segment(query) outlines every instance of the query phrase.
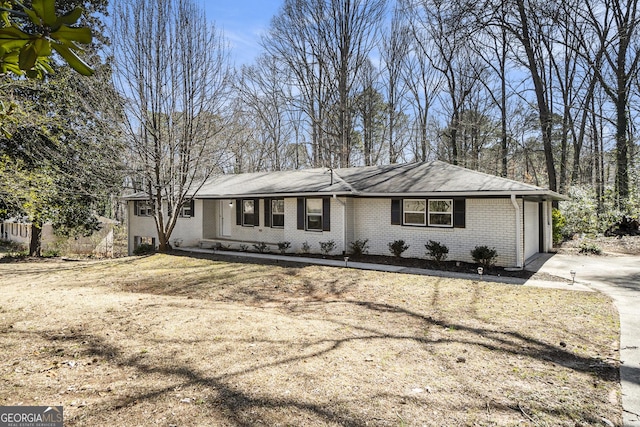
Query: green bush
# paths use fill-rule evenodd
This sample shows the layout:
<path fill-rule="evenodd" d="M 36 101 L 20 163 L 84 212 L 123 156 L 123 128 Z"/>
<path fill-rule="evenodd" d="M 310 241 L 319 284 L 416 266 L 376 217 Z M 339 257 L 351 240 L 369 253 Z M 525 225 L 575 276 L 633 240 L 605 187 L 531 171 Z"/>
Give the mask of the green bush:
<path fill-rule="evenodd" d="M 433 240 L 429 240 L 429 243 L 425 244 L 426 251 L 426 255 L 430 257 L 439 264 L 439 263 L 443 261 L 447 258 L 449 251 L 448 247 L 445 245 Z"/>
<path fill-rule="evenodd" d="M 24 250 L 22 251 L 15 251 L 9 252 L 1 257 L 2 259 L 11 260 L 21 260 L 27 258 L 29 254 L 28 251 Z"/>
<path fill-rule="evenodd" d="M 309 254 L 311 250 L 311 245 L 306 241 L 302 243 L 301 248 L 302 253 L 307 254 Z"/>
<path fill-rule="evenodd" d="M 151 254 L 155 252 L 155 248 L 153 245 L 146 243 L 142 243 L 136 247 L 133 251 L 134 255 L 144 255 Z"/>
<path fill-rule="evenodd" d="M 60 255 L 60 251 L 57 249 L 48 249 L 42 252 L 42 257 L 47 258 L 52 258 L 59 257 Z"/>
<path fill-rule="evenodd" d="M 336 244 L 334 240 L 330 240 L 323 242 L 319 242 L 320 247 L 323 254 L 326 255 L 330 254 L 335 248 Z"/>
<path fill-rule="evenodd" d="M 350 243 L 350 249 L 351 255 L 355 256 L 355 257 L 363 255 L 368 253 L 369 247 L 368 243 L 368 239 L 364 239 L 362 240 L 357 240 L 353 242 Z"/>
<path fill-rule="evenodd" d="M 566 219 L 562 213 L 557 209 L 552 209 L 552 232 L 553 244 L 556 245 L 561 244 L 565 237 L 565 228 L 567 223 Z"/>
<path fill-rule="evenodd" d="M 282 241 L 277 243 L 278 248 L 281 254 L 285 254 L 287 250 L 291 247 L 291 242 L 286 241 Z"/>
<path fill-rule="evenodd" d="M 256 244 L 253 244 L 253 247 L 260 253 L 268 253 L 269 251 L 268 245 L 264 242 L 260 242 Z"/>
<path fill-rule="evenodd" d="M 599 212 L 595 188 L 591 186 L 573 186 L 568 190 L 569 201 L 560 201 L 560 210 L 566 219 L 566 223 L 562 237 L 567 238 L 577 234 L 595 235 L 602 233 L 626 215 L 636 217 L 640 209 L 640 201 L 637 188 L 630 188 L 631 194 L 624 204 L 624 210 L 620 205 L 620 201 L 613 188 L 606 188 L 602 198 L 601 208 Z"/>
<path fill-rule="evenodd" d="M 597 245 L 593 243 L 589 243 L 585 242 L 581 244 L 579 253 L 584 254 L 601 255 L 602 253 L 602 249 Z"/>
<path fill-rule="evenodd" d="M 403 255 L 401 254 L 406 251 L 409 247 L 409 245 L 406 245 L 404 240 L 396 240 L 396 241 L 388 243 L 388 246 L 389 250 L 395 257 L 399 258 Z"/>
<path fill-rule="evenodd" d="M 475 262 L 485 267 L 490 267 L 494 265 L 497 259 L 498 254 L 495 248 L 490 248 L 487 246 L 477 246 L 471 251 L 471 255 Z"/>

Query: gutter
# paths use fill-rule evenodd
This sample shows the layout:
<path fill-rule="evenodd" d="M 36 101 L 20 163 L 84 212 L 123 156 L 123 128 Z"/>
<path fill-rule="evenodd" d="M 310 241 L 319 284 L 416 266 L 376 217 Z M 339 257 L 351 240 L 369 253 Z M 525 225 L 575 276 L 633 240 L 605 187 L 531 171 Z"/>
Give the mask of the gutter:
<path fill-rule="evenodd" d="M 515 236 L 516 262 L 516 266 L 509 270 L 523 270 L 522 260 L 522 256 L 520 243 L 522 239 L 522 217 L 520 209 L 515 194 L 511 194 L 510 198 L 515 210 L 515 225 L 516 231 Z"/>

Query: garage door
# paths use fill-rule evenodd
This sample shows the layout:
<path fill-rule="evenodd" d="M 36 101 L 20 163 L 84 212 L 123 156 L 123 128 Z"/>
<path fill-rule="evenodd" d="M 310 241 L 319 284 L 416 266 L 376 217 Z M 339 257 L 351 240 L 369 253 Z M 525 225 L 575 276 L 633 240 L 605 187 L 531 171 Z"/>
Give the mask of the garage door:
<path fill-rule="evenodd" d="M 525 261 L 532 256 L 539 252 L 539 223 L 540 225 L 539 216 L 539 204 L 536 202 L 524 202 L 524 218 L 525 230 L 524 235 L 525 239 L 524 246 L 525 258 L 524 256 Z"/>

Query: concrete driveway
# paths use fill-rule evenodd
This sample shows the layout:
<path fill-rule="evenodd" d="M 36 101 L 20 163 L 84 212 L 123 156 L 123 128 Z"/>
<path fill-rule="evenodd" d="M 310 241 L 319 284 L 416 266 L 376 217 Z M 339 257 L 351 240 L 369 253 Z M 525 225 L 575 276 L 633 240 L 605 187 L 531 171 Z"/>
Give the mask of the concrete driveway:
<path fill-rule="evenodd" d="M 640 427 L 640 257 L 617 255 L 595 256 L 560 254 L 544 254 L 531 265 L 528 270 L 544 272 L 565 278 L 570 282 L 571 278 L 570 271 L 574 270 L 576 274 L 575 279 L 576 283 L 587 286 L 604 293 L 612 298 L 620 314 L 621 333 L 620 344 L 620 357 L 622 364 L 620 370 L 622 390 L 622 402 L 624 410 L 624 427 Z"/>

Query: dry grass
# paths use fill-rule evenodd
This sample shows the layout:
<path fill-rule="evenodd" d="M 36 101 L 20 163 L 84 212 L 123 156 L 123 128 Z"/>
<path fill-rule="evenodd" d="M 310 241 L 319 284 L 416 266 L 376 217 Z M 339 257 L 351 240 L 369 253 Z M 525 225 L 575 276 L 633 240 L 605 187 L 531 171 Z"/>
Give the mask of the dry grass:
<path fill-rule="evenodd" d="M 600 294 L 529 288 L 490 283 L 329 268 L 244 264 L 166 255 L 110 261 L 0 263 L 0 332 L 0 405 L 30 404 L 64 405 L 66 425 L 97 425 L 336 426 L 581 426 L 604 425 L 602 418 L 621 424 L 618 375 L 618 321 L 611 301 Z"/>

